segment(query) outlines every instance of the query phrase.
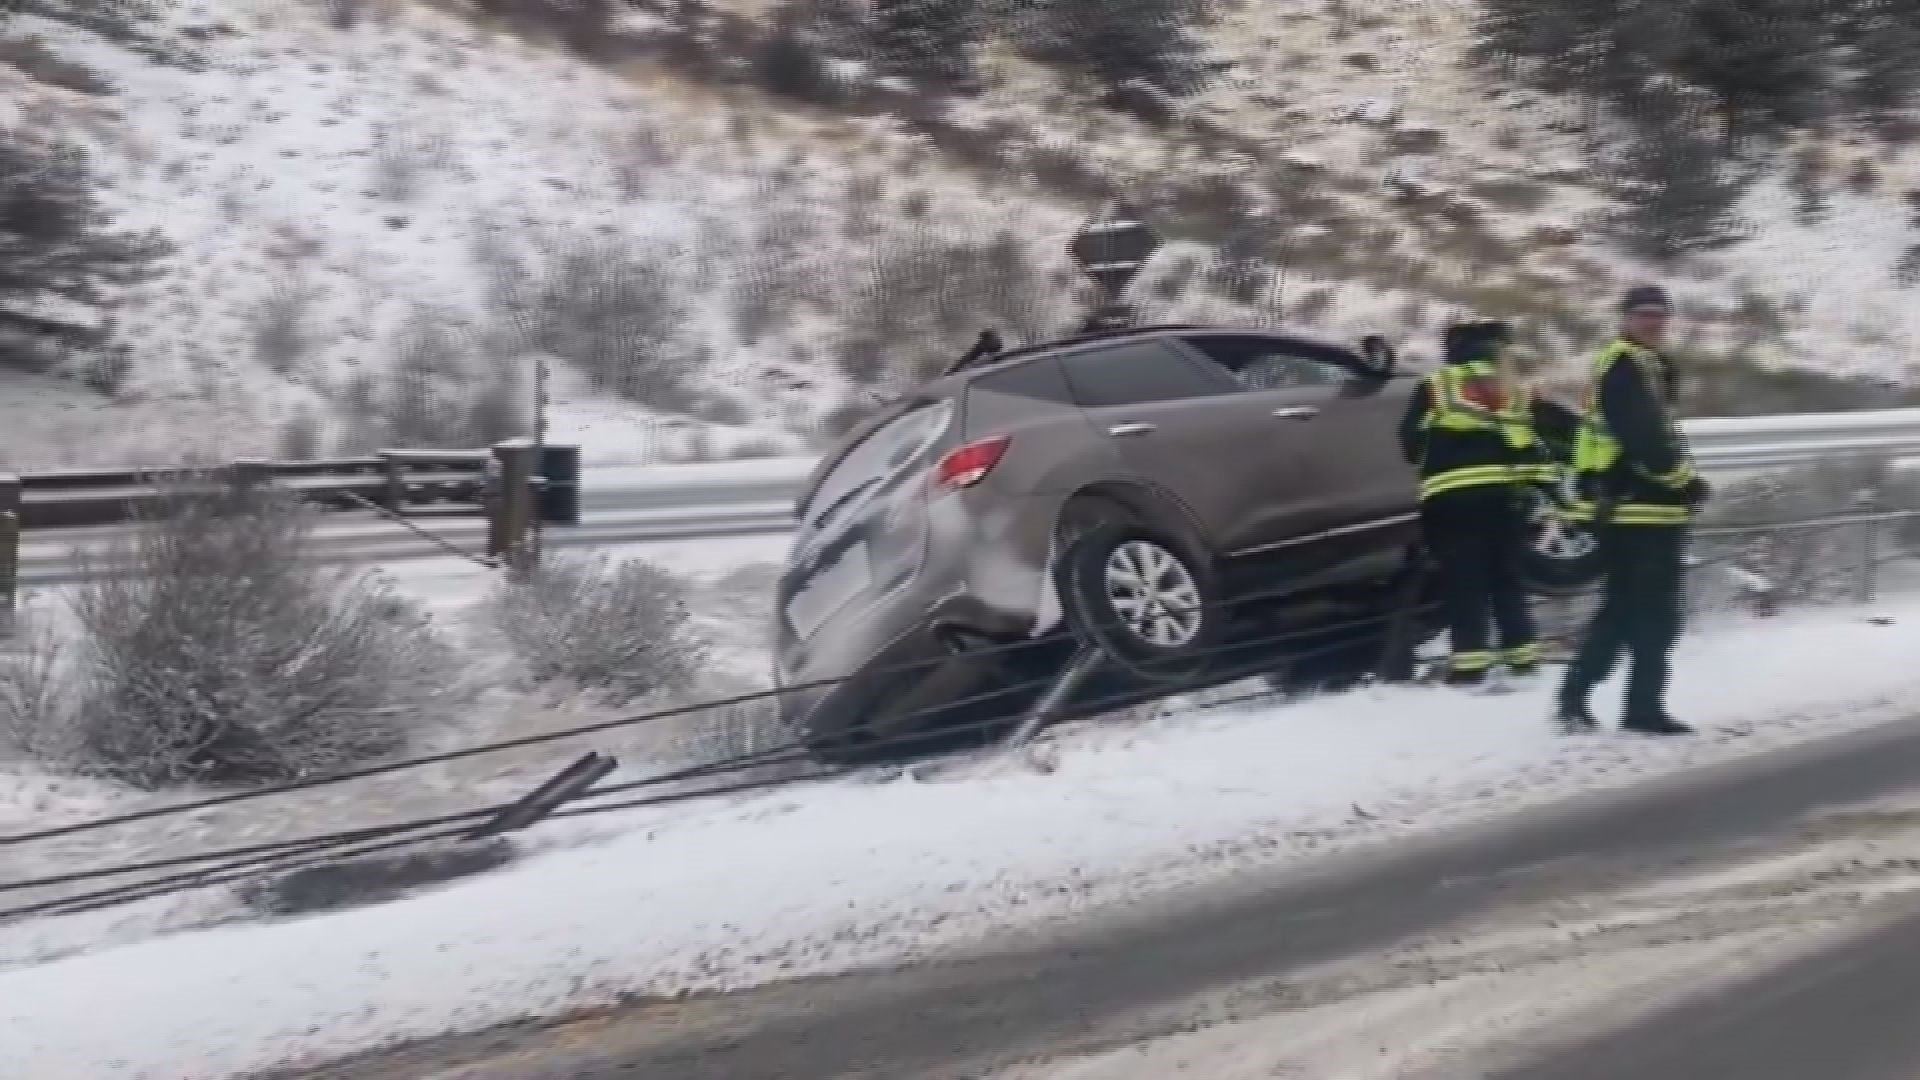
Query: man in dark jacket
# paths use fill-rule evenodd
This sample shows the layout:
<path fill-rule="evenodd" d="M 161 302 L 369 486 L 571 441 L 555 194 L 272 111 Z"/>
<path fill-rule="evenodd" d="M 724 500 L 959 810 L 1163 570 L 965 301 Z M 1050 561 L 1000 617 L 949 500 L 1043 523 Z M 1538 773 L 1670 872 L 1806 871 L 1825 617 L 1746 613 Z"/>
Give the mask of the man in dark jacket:
<path fill-rule="evenodd" d="M 1425 379 L 1413 395 L 1399 431 L 1402 452 L 1419 471 L 1423 538 L 1438 567 L 1452 650 L 1446 680 L 1451 685 L 1478 685 L 1500 664 L 1514 675 L 1530 675 L 1538 668 L 1539 644 L 1522 573 L 1531 485 L 1548 482 L 1555 476 L 1535 434 L 1535 416 L 1545 408 L 1516 386 L 1502 354 L 1512 341 L 1510 329 L 1500 322 L 1474 322 L 1449 326 L 1444 337 L 1445 365 Z M 1489 622 L 1498 635 L 1498 650 L 1489 639 Z"/>
<path fill-rule="evenodd" d="M 1588 403 L 1575 446 L 1574 469 L 1581 496 L 1574 512 L 1592 521 L 1607 576 L 1603 600 L 1567 673 L 1559 694 L 1557 720 L 1564 731 L 1583 732 L 1598 728 L 1587 703 L 1593 688 L 1610 674 L 1624 652 L 1631 662 L 1622 727 L 1654 735 L 1688 734 L 1693 730 L 1668 714 L 1664 698 L 1670 675 L 1670 655 L 1680 631 L 1684 548 L 1692 519 L 1710 491 L 1698 475 L 1675 415 L 1679 379 L 1671 360 L 1661 353 L 1674 308 L 1669 295 L 1656 285 L 1630 289 L 1623 300 L 1621 333 L 1597 355 Z"/>

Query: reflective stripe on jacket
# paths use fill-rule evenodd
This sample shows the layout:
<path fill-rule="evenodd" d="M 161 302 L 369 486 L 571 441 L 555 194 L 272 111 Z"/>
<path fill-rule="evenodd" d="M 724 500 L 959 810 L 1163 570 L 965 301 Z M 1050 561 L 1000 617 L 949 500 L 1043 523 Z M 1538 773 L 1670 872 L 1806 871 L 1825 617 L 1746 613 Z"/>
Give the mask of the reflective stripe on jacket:
<path fill-rule="evenodd" d="M 1548 480 L 1554 476 L 1554 466 L 1540 460 L 1540 449 L 1532 427 L 1530 395 L 1523 391 L 1509 393 L 1501 387 L 1497 366 L 1488 360 L 1448 364 L 1426 378 L 1428 409 L 1420 421 L 1421 451 L 1419 455 L 1420 499 L 1467 488 Z"/>
<path fill-rule="evenodd" d="M 1656 352 L 1620 338 L 1597 354 L 1582 422 L 1575 439 L 1573 465 L 1579 496 L 1570 509 L 1571 516 L 1584 521 L 1604 516 L 1609 523 L 1625 525 L 1687 525 L 1694 516 L 1686 492 L 1697 473 L 1672 409 L 1672 384 L 1667 361 Z"/>

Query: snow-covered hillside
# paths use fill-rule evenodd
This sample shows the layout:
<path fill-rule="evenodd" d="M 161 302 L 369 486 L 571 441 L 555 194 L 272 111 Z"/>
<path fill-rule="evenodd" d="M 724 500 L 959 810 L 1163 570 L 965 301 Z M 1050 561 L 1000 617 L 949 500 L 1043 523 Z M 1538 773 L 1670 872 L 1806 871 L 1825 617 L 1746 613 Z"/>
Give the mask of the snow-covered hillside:
<path fill-rule="evenodd" d="M 594 389 L 568 369 L 557 379 L 553 430 L 602 464 L 777 451 L 818 435 L 821 418 L 855 394 L 844 360 L 877 308 L 959 351 L 972 330 L 922 325 L 952 313 L 963 326 L 1006 298 L 891 295 L 953 268 L 954 250 L 1005 235 L 1019 263 L 1025 318 L 1057 327 L 1076 302 L 1064 242 L 1105 186 L 1136 193 L 1175 239 L 1139 287 L 1151 314 L 1186 318 L 1273 318 L 1343 336 L 1378 328 L 1424 348 L 1443 318 L 1469 313 L 1529 317 L 1542 352 L 1559 359 L 1587 345 L 1621 284 L 1649 273 L 1618 257 L 1593 226 L 1599 204 L 1568 110 L 1537 94 L 1493 85 L 1463 66 L 1471 0 L 1242 3 L 1207 32 L 1224 72 L 1164 131 L 1095 107 L 1046 68 L 990 51 L 985 93 L 952 101 L 934 125 L 883 113 L 802 109 L 735 79 L 723 87 L 651 62 L 594 66 L 444 5 L 383 2 L 342 30 L 322 3 L 200 0 L 166 16 L 209 62 L 198 70 L 157 64 L 63 26 L 22 18 L 11 29 L 100 74 L 115 89 L 101 96 L 45 85 L 0 59 L 0 125 L 87 145 L 123 225 L 160 228 L 178 248 L 165 277 L 131 296 L 120 320 L 137 356 L 127 393 L 111 407 L 65 384 L 0 383 L 0 459 L 21 466 L 269 449 L 298 415 L 326 416 L 329 440 L 349 434 L 370 390 L 354 379 L 387 370 L 409 327 L 427 322 L 456 337 L 472 380 L 528 370 L 525 318 L 503 310 L 502 289 L 553 274 L 569 252 L 617 250 L 662 274 L 671 303 L 638 333 L 699 371 L 692 384 L 638 406 Z M 1762 183 L 1749 200 L 1757 237 L 1697 264 L 1680 280 L 1697 342 L 1781 362 L 1906 377 L 1920 313 L 1889 272 L 1908 243 L 1899 193 L 1914 185 L 1914 160 L 1861 146 L 1834 147 L 1832 211 L 1822 225 L 1797 224 L 1782 183 Z M 1225 184 L 1239 184 L 1287 238 L 1275 285 L 1237 305 L 1210 276 Z M 947 244 L 949 260 L 912 268 L 888 254 Z M 1869 191 L 1840 182 L 1870 158 L 1875 178 Z M 757 16 L 765 5 L 737 2 L 718 9 Z"/>

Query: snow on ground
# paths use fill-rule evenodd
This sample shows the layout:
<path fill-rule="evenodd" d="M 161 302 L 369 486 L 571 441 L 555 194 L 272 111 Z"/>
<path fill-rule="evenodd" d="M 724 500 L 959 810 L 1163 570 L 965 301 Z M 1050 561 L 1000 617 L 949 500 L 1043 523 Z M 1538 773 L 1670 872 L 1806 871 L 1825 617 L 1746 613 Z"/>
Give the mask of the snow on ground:
<path fill-rule="evenodd" d="M 409 771 L 402 775 L 296 793 L 267 802 L 242 804 L 5 849 L 0 883 L 85 868 L 263 842 L 461 811 L 517 797 L 589 748 L 613 754 L 623 763 L 615 782 L 726 755 L 751 736 L 746 718 L 725 712 L 698 712 L 666 725 L 642 725 Z M 570 729 L 656 708 L 757 691 L 768 684 L 768 598 L 788 541 L 779 536 L 609 546 L 594 552 L 615 561 L 643 559 L 684 578 L 696 627 L 709 643 L 709 658 L 697 686 L 677 688 L 662 699 L 615 709 L 562 688 L 523 688 L 480 612 L 498 572 L 455 558 L 398 562 L 377 571 L 400 595 L 421 602 L 439 626 L 464 644 L 476 693 L 466 714 L 447 730 L 423 733 L 418 750 L 426 752 Z M 0 836 L 189 801 L 195 792 L 138 793 L 95 780 L 50 774 L 27 764 L 0 759 Z M 191 893 L 160 903 L 48 923 L 44 933 L 0 937 L 0 966 L 226 920 L 243 912 L 232 896 Z M 102 885 L 0 892 L 0 909 L 35 902 Z M 36 610 L 58 602 L 58 589 L 35 597 Z"/>
<path fill-rule="evenodd" d="M 1616 734 L 1572 741 L 1551 735 L 1544 720 L 1547 687 L 1508 696 L 1457 695 L 1437 688 L 1384 688 L 1272 710 L 1219 710 L 1064 733 L 1057 773 L 989 769 L 952 783 L 873 777 L 815 784 L 720 802 L 546 824 L 530 840 L 545 852 L 513 868 L 370 909 L 118 943 L 44 964 L 0 970 L 0 1043 L 21 1075 L 217 1078 L 287 1060 L 311 1060 L 369 1045 L 603 1002 L 614 995 L 728 987 L 912 958 L 978 941 L 995 927 L 1281 866 L 1288 860 L 1384 840 L 1823 734 L 1908 717 L 1920 701 L 1911 655 L 1920 643 L 1920 603 L 1902 602 L 1872 620 L 1858 610 L 1811 611 L 1757 623 L 1724 623 L 1689 638 L 1679 651 L 1676 710 L 1709 729 L 1700 739 L 1651 742 Z M 54 932 L 47 924 L 25 924 L 0 937 L 17 956 L 21 937 Z"/>

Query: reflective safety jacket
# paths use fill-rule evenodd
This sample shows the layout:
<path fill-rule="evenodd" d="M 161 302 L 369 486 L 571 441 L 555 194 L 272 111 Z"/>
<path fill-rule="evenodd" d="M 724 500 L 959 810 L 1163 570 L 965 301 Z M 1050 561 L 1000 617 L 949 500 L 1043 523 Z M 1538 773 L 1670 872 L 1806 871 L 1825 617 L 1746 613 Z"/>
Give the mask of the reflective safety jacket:
<path fill-rule="evenodd" d="M 1573 517 L 1621 525 L 1684 526 L 1695 516 L 1688 491 L 1698 474 L 1674 413 L 1676 384 L 1670 363 L 1655 351 L 1620 338 L 1607 346 L 1596 357 L 1586 408 L 1574 443 L 1573 466 L 1579 497 L 1572 508 Z"/>
<path fill-rule="evenodd" d="M 1558 473 L 1535 434 L 1535 414 L 1538 407 L 1531 394 L 1521 389 L 1510 394 L 1502 387 L 1497 366 L 1489 360 L 1452 361 L 1428 376 L 1412 397 L 1399 434 L 1404 456 L 1419 469 L 1421 501 L 1452 492 L 1491 486 L 1549 482 Z"/>

